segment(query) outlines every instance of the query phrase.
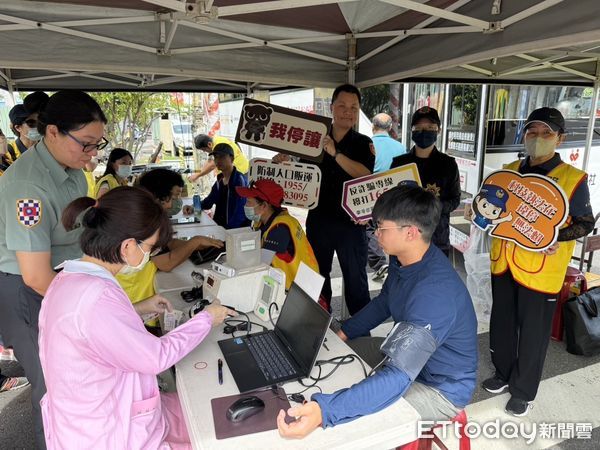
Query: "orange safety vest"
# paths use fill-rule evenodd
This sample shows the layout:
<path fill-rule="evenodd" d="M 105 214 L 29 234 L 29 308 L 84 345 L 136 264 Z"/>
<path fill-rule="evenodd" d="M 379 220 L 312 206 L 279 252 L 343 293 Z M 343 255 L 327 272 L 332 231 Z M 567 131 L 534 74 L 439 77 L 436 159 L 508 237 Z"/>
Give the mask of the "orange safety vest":
<path fill-rule="evenodd" d="M 568 265 L 572 256 L 576 240 L 560 242 L 557 252 L 552 255 L 546 255 L 540 252 L 527 250 L 511 242 L 497 238 L 492 238 L 490 253 L 491 265 L 491 273 L 498 276 L 509 270 L 516 281 L 526 288 L 540 292 L 552 294 L 558 293 L 562 286 Z M 568 164 L 562 162 L 548 173 L 547 177 L 553 179 L 565 192 L 568 199 L 570 200 L 577 187 L 585 181 L 586 173 Z M 518 171 L 521 161 L 518 160 L 506 165 L 506 169 Z M 562 227 L 566 227 L 572 221 L 569 215 Z"/>
<path fill-rule="evenodd" d="M 286 290 L 290 288 L 298 270 L 301 261 L 318 273 L 319 271 L 318 264 L 312 248 L 301 225 L 294 217 L 290 216 L 287 210 L 282 210 L 274 219 L 267 230 L 262 234 L 262 246 L 268 239 L 269 232 L 276 226 L 283 224 L 288 228 L 291 236 L 294 248 L 294 256 L 292 260 L 288 262 L 281 259 L 276 255 L 273 259 L 271 266 L 282 270 L 286 276 Z"/>

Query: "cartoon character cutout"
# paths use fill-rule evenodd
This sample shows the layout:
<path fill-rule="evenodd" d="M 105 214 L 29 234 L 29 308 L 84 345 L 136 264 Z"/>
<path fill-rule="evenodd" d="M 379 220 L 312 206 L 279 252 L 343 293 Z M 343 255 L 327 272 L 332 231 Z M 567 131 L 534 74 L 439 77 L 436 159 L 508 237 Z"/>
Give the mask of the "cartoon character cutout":
<path fill-rule="evenodd" d="M 246 139 L 252 139 L 257 143 L 261 143 L 265 138 L 267 126 L 269 124 L 271 115 L 273 112 L 273 108 L 268 107 L 261 104 L 253 104 L 249 103 L 243 106 L 243 115 L 244 125 L 242 129 Z"/>
<path fill-rule="evenodd" d="M 506 211 L 506 207 L 509 196 L 508 192 L 499 186 L 490 184 L 484 184 L 477 195 L 473 200 L 471 218 L 472 222 L 484 231 L 489 227 L 498 225 L 498 224 L 512 220 L 512 213 L 509 213 L 503 217 L 501 217 Z"/>

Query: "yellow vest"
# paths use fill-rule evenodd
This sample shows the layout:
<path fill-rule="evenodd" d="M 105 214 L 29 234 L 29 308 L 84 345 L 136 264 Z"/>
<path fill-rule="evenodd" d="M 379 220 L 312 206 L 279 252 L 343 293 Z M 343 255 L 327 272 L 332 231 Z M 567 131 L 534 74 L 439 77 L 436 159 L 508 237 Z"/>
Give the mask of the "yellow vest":
<path fill-rule="evenodd" d="M 17 141 L 13 141 L 8 143 L 8 146 L 12 148 L 16 157 L 15 159 L 8 148 L 7 151 L 5 155 L 5 159 L 6 161 L 9 165 L 15 162 L 21 155 L 21 153 L 16 142 Z"/>
<path fill-rule="evenodd" d="M 95 178 L 92 172 L 90 172 L 85 169 L 83 169 L 84 174 L 87 182 L 88 187 L 87 194 L 88 197 L 95 198 Z"/>
<path fill-rule="evenodd" d="M 289 230 L 295 250 L 293 260 L 286 262 L 275 255 L 273 260 L 271 266 L 282 270 L 286 276 L 286 290 L 290 288 L 293 281 L 296 275 L 300 262 L 303 262 L 318 273 L 319 271 L 318 264 L 312 248 L 300 223 L 285 210 L 282 210 L 274 219 L 269 227 L 262 236 L 262 246 L 268 239 L 269 232 L 276 226 L 281 224 L 285 225 Z"/>
<path fill-rule="evenodd" d="M 557 253 L 549 255 L 524 249 L 511 242 L 493 237 L 490 252 L 491 266 L 491 273 L 498 276 L 509 270 L 516 281 L 524 287 L 543 293 L 554 294 L 560 291 L 575 245 L 575 241 L 560 241 Z M 568 164 L 562 162 L 547 174 L 547 178 L 552 178 L 565 192 L 568 199 L 572 197 L 575 190 L 584 179 L 586 173 Z M 505 166 L 506 169 L 518 171 L 521 161 L 516 161 Z M 567 226 L 571 221 L 570 215 L 562 227 Z"/>
<path fill-rule="evenodd" d="M 109 191 L 117 187 L 121 186 L 121 185 L 115 176 L 111 174 L 108 174 L 103 177 L 97 182 L 95 186 L 93 198 L 98 198 L 98 194 L 101 186 L 105 183 L 108 183 L 109 187 Z"/>
<path fill-rule="evenodd" d="M 213 144 L 213 148 L 217 145 L 223 143 L 227 144 L 231 146 L 234 152 L 234 157 L 233 164 L 240 173 L 245 174 L 249 171 L 249 162 L 242 152 L 238 145 L 234 142 L 226 138 L 218 136 L 214 136 L 212 139 Z"/>
<path fill-rule="evenodd" d="M 115 277 L 123 289 L 127 294 L 130 300 L 134 304 L 155 295 L 154 282 L 154 278 L 158 270 L 157 266 L 150 260 L 143 268 L 141 271 L 130 274 L 117 274 Z M 158 326 L 158 321 L 154 320 L 146 323 L 151 326 Z"/>

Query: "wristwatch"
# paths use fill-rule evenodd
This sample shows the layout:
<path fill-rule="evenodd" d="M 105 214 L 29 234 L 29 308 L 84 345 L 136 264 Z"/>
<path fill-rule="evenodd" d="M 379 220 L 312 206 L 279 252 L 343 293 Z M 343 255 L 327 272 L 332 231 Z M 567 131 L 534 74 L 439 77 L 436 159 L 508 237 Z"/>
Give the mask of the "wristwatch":
<path fill-rule="evenodd" d="M 333 156 L 334 160 L 336 160 L 338 155 L 342 153 L 336 149 L 334 154 Z"/>

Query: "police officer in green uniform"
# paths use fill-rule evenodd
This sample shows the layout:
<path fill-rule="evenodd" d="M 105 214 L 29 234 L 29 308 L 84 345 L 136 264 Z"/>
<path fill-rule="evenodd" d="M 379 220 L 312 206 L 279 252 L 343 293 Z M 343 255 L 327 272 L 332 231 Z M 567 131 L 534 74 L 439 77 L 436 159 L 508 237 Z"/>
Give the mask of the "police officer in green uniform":
<path fill-rule="evenodd" d="M 40 401 L 45 392 L 45 384 L 39 358 L 38 335 L 38 319 L 42 298 L 55 275 L 55 267 L 65 260 L 80 257 L 79 230 L 67 232 L 61 222 L 62 211 L 72 200 L 87 195 L 87 183 L 81 168 L 107 144 L 103 136 L 106 118 L 96 101 L 82 91 L 59 91 L 50 98 L 39 114 L 38 129 L 43 138 L 16 161 L 0 178 L 0 328 L 6 344 L 14 348 L 14 352 L 32 386 L 32 400 L 35 437 L 38 448 L 45 448 Z"/>

